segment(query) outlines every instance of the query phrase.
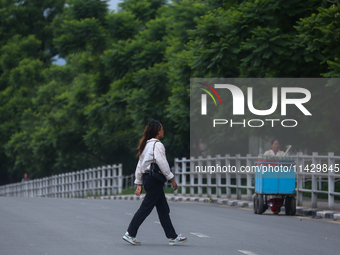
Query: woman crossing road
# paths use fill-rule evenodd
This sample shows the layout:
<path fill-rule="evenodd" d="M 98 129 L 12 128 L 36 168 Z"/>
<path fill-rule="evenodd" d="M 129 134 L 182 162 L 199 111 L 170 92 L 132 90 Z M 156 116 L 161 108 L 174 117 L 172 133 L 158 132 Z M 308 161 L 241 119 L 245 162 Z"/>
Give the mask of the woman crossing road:
<path fill-rule="evenodd" d="M 155 162 L 166 179 L 171 181 L 174 190 L 177 190 L 177 184 L 171 171 L 165 155 L 165 147 L 160 141 L 164 136 L 164 132 L 163 127 L 159 121 L 153 120 L 148 122 L 144 131 L 144 134 L 139 143 L 137 156 L 139 159 L 135 173 L 137 187 L 135 193 L 139 197 L 141 194 L 143 185 L 146 192 L 144 199 L 140 207 L 135 214 L 131 221 L 123 239 L 133 245 L 140 245 L 141 243 L 136 240 L 137 232 L 140 226 L 153 209 L 155 207 L 156 207 L 160 222 L 169 241 L 169 245 L 178 245 L 186 242 L 187 238 L 177 234 L 172 224 L 170 217 L 170 209 L 163 190 L 164 182 L 159 181 L 154 177 L 150 175 L 150 167 L 151 163 Z"/>

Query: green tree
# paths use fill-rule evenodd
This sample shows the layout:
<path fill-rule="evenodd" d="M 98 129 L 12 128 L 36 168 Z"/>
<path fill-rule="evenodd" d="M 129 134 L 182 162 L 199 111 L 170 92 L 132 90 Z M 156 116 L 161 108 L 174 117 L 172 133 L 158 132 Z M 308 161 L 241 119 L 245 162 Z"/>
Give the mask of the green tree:
<path fill-rule="evenodd" d="M 13 135 L 22 132 L 21 120 L 24 111 L 32 106 L 31 99 L 35 94 L 37 85 L 41 82 L 41 75 L 39 72 L 49 65 L 57 52 L 52 42 L 53 38 L 53 31 L 50 26 L 55 16 L 60 13 L 65 2 L 61 0 L 31 1 L 12 1 L 2 0 L 0 3 L 0 14 L 1 18 L 0 35 L 0 113 L 0 183 L 4 183 L 20 179 L 24 169 L 14 172 L 16 159 L 8 156 L 5 152 L 5 148 Z M 22 158 L 17 161 L 22 162 Z"/>

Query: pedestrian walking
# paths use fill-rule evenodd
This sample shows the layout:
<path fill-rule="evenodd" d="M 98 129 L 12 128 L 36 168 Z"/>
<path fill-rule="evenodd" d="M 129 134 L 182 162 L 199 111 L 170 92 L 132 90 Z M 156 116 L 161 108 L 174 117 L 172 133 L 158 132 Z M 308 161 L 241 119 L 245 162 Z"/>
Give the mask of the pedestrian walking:
<path fill-rule="evenodd" d="M 166 179 L 171 181 L 174 190 L 177 190 L 177 184 L 174 179 L 174 176 L 170 169 L 169 165 L 166 159 L 165 148 L 163 144 L 159 141 L 164 137 L 164 132 L 162 124 L 158 120 L 153 120 L 148 122 L 144 131 L 144 134 L 139 143 L 137 156 L 139 159 L 135 173 L 135 181 L 134 183 L 138 185 L 135 192 L 137 196 L 141 196 L 142 188 L 144 187 L 146 194 L 140 207 L 134 215 L 124 236 L 123 239 L 133 245 L 140 245 L 141 243 L 136 240 L 137 232 L 140 226 L 153 209 L 155 207 L 156 207 L 160 222 L 169 241 L 169 245 L 178 245 L 186 242 L 187 238 L 177 234 L 172 224 L 170 217 L 170 209 L 163 190 L 164 182 L 157 180 L 154 176 L 150 175 L 150 167 L 151 163 L 155 162 Z"/>

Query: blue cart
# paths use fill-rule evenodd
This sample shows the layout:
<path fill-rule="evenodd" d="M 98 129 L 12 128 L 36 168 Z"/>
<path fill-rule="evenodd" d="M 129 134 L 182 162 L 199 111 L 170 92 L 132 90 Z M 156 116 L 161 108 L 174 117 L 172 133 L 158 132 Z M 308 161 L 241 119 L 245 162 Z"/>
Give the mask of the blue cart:
<path fill-rule="evenodd" d="M 288 157 L 281 157 L 260 155 L 256 162 L 255 183 L 255 193 L 253 197 L 253 206 L 255 214 L 263 214 L 269 207 L 275 215 L 280 212 L 282 206 L 284 205 L 286 215 L 295 215 L 296 211 L 295 186 L 296 177 L 295 172 L 296 167 L 294 161 Z"/>

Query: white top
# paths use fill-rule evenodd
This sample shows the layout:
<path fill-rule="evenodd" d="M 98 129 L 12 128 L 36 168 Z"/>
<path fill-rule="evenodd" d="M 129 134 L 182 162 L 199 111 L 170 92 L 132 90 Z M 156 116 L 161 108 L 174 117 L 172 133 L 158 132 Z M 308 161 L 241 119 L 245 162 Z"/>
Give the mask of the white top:
<path fill-rule="evenodd" d="M 143 183 L 142 175 L 143 175 L 145 171 L 150 169 L 150 166 L 153 161 L 153 150 L 154 144 L 157 140 L 158 141 L 155 146 L 154 153 L 155 160 L 158 166 L 163 174 L 166 178 L 168 180 L 172 179 L 174 176 L 170 169 L 169 165 L 166 158 L 164 145 L 157 139 L 155 138 L 151 138 L 153 139 L 148 140 L 144 149 L 142 153 L 139 158 L 135 173 L 135 179 L 134 183 L 138 185 L 142 185 Z"/>
<path fill-rule="evenodd" d="M 279 150 L 276 155 L 273 150 L 269 150 L 265 152 L 264 155 L 279 156 L 283 156 L 284 154 L 284 152 Z"/>

